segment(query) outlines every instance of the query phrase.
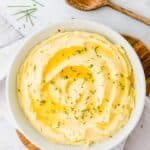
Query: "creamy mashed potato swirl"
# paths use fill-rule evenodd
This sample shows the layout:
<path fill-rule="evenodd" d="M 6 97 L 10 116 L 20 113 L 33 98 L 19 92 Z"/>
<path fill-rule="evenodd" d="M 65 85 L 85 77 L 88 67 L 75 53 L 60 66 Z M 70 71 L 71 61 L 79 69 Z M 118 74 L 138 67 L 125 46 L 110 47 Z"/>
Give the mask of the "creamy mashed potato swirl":
<path fill-rule="evenodd" d="M 35 128 L 43 135 L 55 143 L 77 145 L 87 145 L 94 143 L 101 142 L 111 137 L 119 131 L 128 121 L 135 104 L 134 80 L 132 68 L 125 52 L 119 45 L 116 45 L 107 40 L 103 37 L 97 34 L 79 31 L 74 31 L 70 32 L 63 32 L 57 33 L 33 47 L 33 48 L 21 66 L 17 76 L 17 93 L 19 102 L 25 114 Z"/>

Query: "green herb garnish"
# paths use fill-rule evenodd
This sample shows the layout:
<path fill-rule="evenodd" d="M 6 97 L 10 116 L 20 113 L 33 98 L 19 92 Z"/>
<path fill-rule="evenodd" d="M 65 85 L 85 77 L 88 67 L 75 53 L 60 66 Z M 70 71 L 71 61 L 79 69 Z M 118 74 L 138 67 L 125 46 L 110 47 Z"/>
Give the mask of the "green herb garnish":
<path fill-rule="evenodd" d="M 74 116 L 74 117 L 77 121 L 79 118 L 80 117 Z"/>
<path fill-rule="evenodd" d="M 91 68 L 95 65 L 91 64 L 90 63 L 89 68 Z"/>
<path fill-rule="evenodd" d="M 61 30 L 59 29 L 56 30 L 59 32 L 61 32 Z"/>
<path fill-rule="evenodd" d="M 54 81 L 52 80 L 49 82 L 52 84 L 54 84 Z"/>
<path fill-rule="evenodd" d="M 40 103 L 41 105 L 46 103 L 46 100 L 41 100 Z"/>
<path fill-rule="evenodd" d="M 35 72 L 36 69 L 36 65 L 35 64 L 33 68 Z"/>
<path fill-rule="evenodd" d="M 68 79 L 68 76 L 66 75 L 65 74 L 64 79 Z"/>
<path fill-rule="evenodd" d="M 31 0 L 32 2 L 32 4 L 30 5 L 9 5 L 8 7 L 12 9 L 13 7 L 13 9 L 17 9 L 17 13 L 16 11 L 13 15 L 17 16 L 17 18 L 18 22 L 20 20 L 25 19 L 26 23 L 27 22 L 29 21 L 32 26 L 34 25 L 33 21 L 36 17 L 35 14 L 38 10 L 39 9 L 38 6 L 43 7 L 45 6 L 36 0 Z"/>
<path fill-rule="evenodd" d="M 19 92 L 21 92 L 21 90 L 19 89 L 16 90 Z"/>
<path fill-rule="evenodd" d="M 57 123 L 57 128 L 60 128 L 61 122 L 59 120 Z"/>
<path fill-rule="evenodd" d="M 33 84 L 31 83 L 27 85 L 29 87 Z"/>

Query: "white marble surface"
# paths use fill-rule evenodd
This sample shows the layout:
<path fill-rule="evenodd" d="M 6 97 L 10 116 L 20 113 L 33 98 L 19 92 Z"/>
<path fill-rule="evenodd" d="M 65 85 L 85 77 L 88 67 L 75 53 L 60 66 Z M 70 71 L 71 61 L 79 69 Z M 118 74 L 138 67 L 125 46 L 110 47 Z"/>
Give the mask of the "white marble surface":
<path fill-rule="evenodd" d="M 150 27 L 136 21 L 115 11 L 114 11 L 109 8 L 104 8 L 91 12 L 81 12 L 70 7 L 66 5 L 65 5 L 63 0 L 56 0 L 51 3 L 50 9 L 49 7 L 48 9 L 50 10 L 46 10 L 49 15 L 49 18 L 45 17 L 45 19 L 43 19 L 43 22 L 48 23 L 57 21 L 61 19 L 72 18 L 72 17 L 77 18 L 92 19 L 112 27 L 114 29 L 122 33 L 130 34 L 131 35 L 136 37 L 140 39 L 146 43 L 146 45 L 150 47 Z M 5 88 L 5 80 L 1 81 L 0 82 L 0 137 L 0 150 L 24 150 L 25 148 L 24 147 L 18 139 L 15 133 L 15 129 L 11 126 L 7 120 L 5 119 L 7 115 L 6 109 L 6 105 L 4 102 L 6 101 L 4 92 Z M 142 119 L 138 126 L 134 131 L 132 135 L 129 138 L 125 147 L 125 150 L 150 150 L 149 134 L 150 134 L 149 128 L 146 126 L 140 125 L 146 123 L 150 125 L 149 119 L 149 115 L 145 115 Z M 0 17 L 0 47 L 3 47 L 14 41 L 23 37 L 23 35 L 16 31 L 7 21 Z M 125 7 L 135 11 L 140 14 L 141 14 L 150 18 L 150 0 L 112 0 L 119 4 Z M 139 135 L 142 135 L 143 127 L 146 132 L 148 133 L 144 136 L 145 137 Z M 146 109 L 150 112 L 150 108 L 148 104 Z M 1 4 L 2 4 L 7 1 L 4 1 L 0 0 Z M 136 137 L 140 137 L 137 141 Z M 2 15 L 3 14 L 0 10 L 0 14 Z M 144 142 L 143 143 L 143 139 L 144 137 Z M 8 21 L 11 23 L 13 22 Z M 25 31 L 28 32 L 29 34 L 29 31 Z M 17 29 L 17 27 L 14 28 Z"/>

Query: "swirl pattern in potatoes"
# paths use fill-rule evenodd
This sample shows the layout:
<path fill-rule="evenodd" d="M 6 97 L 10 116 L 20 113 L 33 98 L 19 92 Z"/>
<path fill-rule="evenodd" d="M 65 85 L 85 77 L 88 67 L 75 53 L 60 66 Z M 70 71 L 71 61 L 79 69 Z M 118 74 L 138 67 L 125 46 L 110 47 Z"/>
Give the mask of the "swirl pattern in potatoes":
<path fill-rule="evenodd" d="M 63 32 L 57 33 L 35 46 L 31 51 L 20 68 L 17 77 L 17 90 L 19 103 L 28 119 L 29 119 L 34 128 L 35 128 L 44 136 L 56 143 L 62 144 L 81 145 L 88 145 L 92 143 L 102 142 L 110 138 L 120 130 L 127 123 L 129 119 L 135 104 L 134 76 L 131 65 L 125 52 L 121 46 L 114 44 L 97 34 L 79 31 L 72 31 L 68 32 Z"/>

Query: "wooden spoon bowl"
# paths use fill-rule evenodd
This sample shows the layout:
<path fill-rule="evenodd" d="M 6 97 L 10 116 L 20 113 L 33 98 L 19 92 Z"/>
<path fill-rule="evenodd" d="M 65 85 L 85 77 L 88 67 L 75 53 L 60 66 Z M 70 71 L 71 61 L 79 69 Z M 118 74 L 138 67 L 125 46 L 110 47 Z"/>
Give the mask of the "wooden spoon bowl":
<path fill-rule="evenodd" d="M 100 7 L 106 6 L 107 4 L 107 0 L 67 0 L 68 4 L 69 4 L 74 7 L 80 10 L 87 11 L 94 10 Z"/>
<path fill-rule="evenodd" d="M 95 9 L 106 6 L 111 7 L 111 8 L 116 10 L 135 19 L 139 21 L 144 23 L 145 24 L 150 26 L 150 19 L 143 16 L 138 15 L 140 14 L 135 14 L 135 13 L 131 11 L 121 7 L 113 3 L 108 0 L 66 0 L 68 4 L 80 10 L 85 11 L 95 10 Z"/>

